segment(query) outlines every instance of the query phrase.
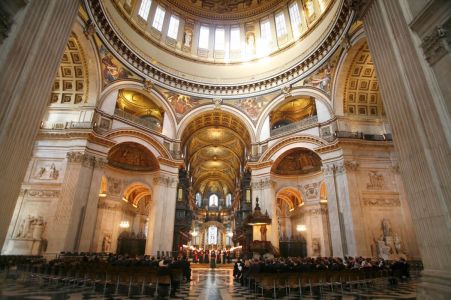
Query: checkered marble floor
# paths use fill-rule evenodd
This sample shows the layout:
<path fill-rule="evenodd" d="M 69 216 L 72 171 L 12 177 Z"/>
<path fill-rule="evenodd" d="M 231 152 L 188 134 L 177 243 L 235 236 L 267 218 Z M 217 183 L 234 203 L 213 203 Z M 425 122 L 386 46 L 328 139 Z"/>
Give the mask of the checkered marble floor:
<path fill-rule="evenodd" d="M 28 277 L 21 276 L 17 278 L 10 277 L 6 278 L 0 274 L 0 300 L 31 299 L 119 299 L 181 299 L 218 300 L 241 299 L 247 300 L 254 299 L 269 299 L 274 297 L 273 291 L 267 291 L 264 296 L 234 281 L 232 275 L 232 270 L 210 269 L 193 269 L 191 282 L 182 284 L 171 291 L 166 287 L 160 288 L 155 296 L 155 290 L 146 290 L 143 296 L 140 290 L 132 290 L 130 294 L 125 290 L 114 291 L 114 289 L 106 290 L 83 286 L 70 286 L 45 282 Z M 377 281 L 374 285 L 360 289 L 332 291 L 325 291 L 313 290 L 312 295 L 308 290 L 304 291 L 302 299 L 341 299 L 345 300 L 352 299 L 415 299 L 418 277 L 407 282 L 392 286 L 388 285 L 386 279 Z M 287 295 L 284 290 L 279 290 L 276 295 L 278 299 L 300 299 L 299 290 L 293 290 Z"/>

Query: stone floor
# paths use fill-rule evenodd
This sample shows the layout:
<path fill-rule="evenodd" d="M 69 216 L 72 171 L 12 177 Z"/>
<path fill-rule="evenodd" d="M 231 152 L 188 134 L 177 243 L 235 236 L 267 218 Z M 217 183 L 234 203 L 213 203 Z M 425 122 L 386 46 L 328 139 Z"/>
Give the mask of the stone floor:
<path fill-rule="evenodd" d="M 102 292 L 102 288 L 96 291 L 91 286 L 67 286 L 22 276 L 17 279 L 0 277 L 0 299 L 53 299 L 57 300 L 68 299 L 150 299 L 154 298 L 163 299 L 171 298 L 176 299 L 224 300 L 233 299 L 269 299 L 273 297 L 273 291 L 268 291 L 263 297 L 257 293 L 252 293 L 249 288 L 241 286 L 241 284 L 234 282 L 231 270 L 194 269 L 192 273 L 192 282 L 184 283 L 171 291 L 166 287 L 159 289 L 157 297 L 154 291 L 150 291 L 143 295 L 138 291 L 132 292 L 128 298 L 127 291 L 119 291 L 115 293 L 108 290 Z M 350 291 L 339 292 L 323 291 L 320 295 L 319 291 L 314 290 L 312 296 L 309 291 L 304 291 L 303 299 L 341 299 L 345 300 L 352 299 L 416 299 L 416 286 L 418 282 L 418 277 L 391 287 L 385 280 L 378 281 L 374 286 Z M 275 295 L 280 299 L 300 299 L 299 290 L 294 290 L 288 295 L 282 290 Z"/>

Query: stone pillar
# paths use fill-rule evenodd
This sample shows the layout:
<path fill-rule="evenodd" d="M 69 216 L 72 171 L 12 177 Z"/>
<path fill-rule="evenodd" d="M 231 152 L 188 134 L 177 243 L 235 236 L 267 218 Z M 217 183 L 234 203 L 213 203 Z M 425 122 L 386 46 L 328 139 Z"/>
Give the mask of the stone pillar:
<path fill-rule="evenodd" d="M 177 189 L 178 177 L 162 175 L 153 179 L 153 190 L 150 215 L 149 220 L 148 232 L 145 253 L 148 255 L 156 255 L 158 251 L 172 251 L 174 231 Z"/>
<path fill-rule="evenodd" d="M 342 231 L 342 225 L 339 207 L 337 198 L 336 187 L 334 172 L 334 164 L 327 164 L 323 166 L 324 180 L 326 185 L 328 205 L 328 213 L 329 217 L 330 231 L 332 251 L 332 256 L 343 257 L 344 255 L 344 251 L 343 247 L 345 243 Z"/>
<path fill-rule="evenodd" d="M 352 209 L 350 203 L 348 184 L 345 168 L 342 162 L 327 163 L 323 168 L 328 198 L 328 206 L 332 245 L 333 256 L 356 256 L 355 235 L 352 214 Z"/>
<path fill-rule="evenodd" d="M 50 0 L 38 1 L 29 1 L 23 9 L 18 12 L 14 18 L 14 23 L 9 33 L 9 37 L 4 40 L 0 47 L 0 93 L 2 97 L 2 105 L 0 109 L 0 171 L 0 194 L 2 217 L 0 221 L 0 248 L 2 247 L 24 176 L 31 157 L 33 145 L 49 99 L 51 87 L 78 8 L 80 4 L 78 0 Z"/>
<path fill-rule="evenodd" d="M 67 155 L 68 162 L 62 187 L 61 194 L 51 226 L 49 237 L 50 237 L 47 254 L 56 254 L 62 251 L 76 251 L 77 246 L 81 231 L 82 220 L 86 210 L 86 206 L 91 186 L 95 162 L 95 157 L 81 152 L 69 152 Z"/>
<path fill-rule="evenodd" d="M 261 208 L 261 212 L 265 215 L 266 211 L 271 219 L 271 225 L 267 226 L 267 240 L 271 242 L 274 247 L 278 250 L 279 248 L 279 228 L 277 213 L 277 205 L 276 196 L 274 188 L 275 182 L 270 179 L 270 177 L 266 177 L 262 178 L 259 178 L 253 182 L 252 187 L 253 202 L 252 211 L 255 207 L 255 200 L 257 196 L 259 199 L 259 204 Z M 259 239 L 260 237 L 259 227 L 257 235 Z M 253 238 L 255 239 L 255 233 Z"/>
<path fill-rule="evenodd" d="M 392 128 L 395 146 L 399 153 L 401 173 L 407 193 L 420 250 L 425 268 L 419 290 L 418 298 L 439 299 L 451 299 L 451 294 L 451 227 L 451 192 L 450 113 L 446 106 L 443 93 L 430 67 L 425 59 L 419 44 L 419 40 L 410 29 L 406 20 L 407 13 L 401 6 L 405 1 L 383 0 L 372 1 L 368 9 L 362 15 L 370 49 L 375 63 L 385 109 Z M 437 8 L 437 12 L 449 15 L 449 10 Z M 444 7 L 447 1 L 431 1 Z M 448 69 L 445 81 L 449 87 L 450 78 Z M 435 18 L 427 17 L 428 22 Z"/>
<path fill-rule="evenodd" d="M 81 232 L 77 246 L 75 251 L 83 252 L 96 251 L 93 248 L 94 234 L 95 234 L 97 215 L 98 212 L 99 196 L 102 175 L 104 174 L 103 166 L 104 167 L 106 163 L 105 159 L 97 158 L 95 161 L 94 168 L 91 181 L 89 190 L 89 194 L 86 205 L 84 211 L 84 216 L 82 222 Z"/>

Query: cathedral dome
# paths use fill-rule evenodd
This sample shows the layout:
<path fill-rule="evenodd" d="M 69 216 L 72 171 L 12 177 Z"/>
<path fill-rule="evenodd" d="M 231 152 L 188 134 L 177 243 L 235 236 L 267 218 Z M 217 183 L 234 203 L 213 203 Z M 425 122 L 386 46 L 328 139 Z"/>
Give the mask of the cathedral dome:
<path fill-rule="evenodd" d="M 99 29 L 100 37 L 110 50 L 128 67 L 141 76 L 165 88 L 193 96 L 211 95 L 211 97 L 224 99 L 265 94 L 292 85 L 306 77 L 318 68 L 333 52 L 340 45 L 342 36 L 350 24 L 352 17 L 345 1 L 319 0 L 292 1 L 254 0 L 215 1 L 211 0 L 177 1 L 173 0 L 135 1 L 125 0 L 99 1 L 86 1 L 87 10 Z"/>

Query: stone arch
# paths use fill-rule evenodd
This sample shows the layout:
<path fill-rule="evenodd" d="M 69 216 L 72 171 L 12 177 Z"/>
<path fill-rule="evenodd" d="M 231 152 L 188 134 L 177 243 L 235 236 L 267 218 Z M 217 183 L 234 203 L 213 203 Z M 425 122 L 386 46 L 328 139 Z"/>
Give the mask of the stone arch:
<path fill-rule="evenodd" d="M 123 200 L 129 203 L 136 208 L 141 200 L 145 198 L 147 196 L 151 197 L 152 193 L 152 189 L 147 184 L 140 182 L 134 182 L 125 187 L 123 194 Z"/>
<path fill-rule="evenodd" d="M 161 157 L 167 159 L 172 159 L 170 152 L 162 145 L 156 140 L 147 134 L 135 129 L 118 129 L 110 132 L 105 136 L 116 143 L 129 142 L 133 142 L 138 143 L 144 146 L 149 149 L 156 158 Z"/>
<path fill-rule="evenodd" d="M 139 143 L 128 141 L 117 144 L 111 148 L 108 153 L 108 163 L 114 167 L 132 171 L 146 171 L 150 172 L 160 170 L 160 165 L 155 155 L 148 148 L 143 145 Z"/>
<path fill-rule="evenodd" d="M 288 150 L 294 148 L 301 147 L 315 151 L 315 149 L 322 147 L 327 146 L 328 142 L 316 136 L 308 135 L 302 135 L 300 136 L 296 136 L 285 139 L 277 143 L 271 147 L 266 150 L 261 156 L 259 160 L 260 163 L 272 160 L 273 161 L 277 159 L 281 155 Z"/>
<path fill-rule="evenodd" d="M 222 105 L 220 110 L 215 110 L 215 106 L 212 104 L 201 106 L 196 108 L 191 111 L 181 119 L 178 125 L 177 133 L 176 137 L 178 140 L 182 139 L 182 136 L 186 129 L 192 121 L 199 117 L 200 115 L 215 112 L 220 112 L 222 111 L 227 113 L 238 119 L 245 127 L 250 137 L 250 142 L 253 143 L 256 141 L 255 130 L 251 120 L 241 111 L 228 105 Z"/>
<path fill-rule="evenodd" d="M 290 208 L 290 210 L 294 210 L 296 207 L 301 206 L 303 202 L 303 198 L 301 192 L 295 187 L 289 186 L 279 189 L 276 193 L 276 199 L 280 199 L 288 204 Z"/>
<path fill-rule="evenodd" d="M 97 106 L 100 110 L 113 116 L 115 108 L 117 99 L 117 93 L 122 89 L 127 89 L 131 90 L 136 91 L 148 97 L 152 100 L 158 105 L 164 108 L 165 115 L 163 125 L 163 129 L 162 134 L 169 138 L 174 138 L 176 134 L 176 117 L 172 109 L 163 96 L 159 92 L 154 89 L 148 90 L 144 89 L 144 83 L 130 80 L 126 81 L 125 80 L 112 83 L 101 93 Z"/>
<path fill-rule="evenodd" d="M 287 175 L 302 175 L 314 172 L 317 172 L 321 170 L 322 162 L 321 157 L 314 151 L 310 149 L 302 147 L 294 147 L 283 152 L 274 162 L 271 168 L 272 173 L 284 176 Z"/>
<path fill-rule="evenodd" d="M 335 114 L 342 116 L 344 115 L 368 117 L 384 117 L 385 113 L 382 101 L 382 97 L 378 85 L 378 80 L 376 76 L 376 71 L 368 47 L 367 40 L 362 27 L 350 39 L 350 48 L 340 58 L 336 70 L 334 88 L 332 92 L 334 101 L 333 105 Z"/>
<path fill-rule="evenodd" d="M 333 118 L 334 116 L 332 105 L 332 101 L 328 95 L 322 90 L 317 88 L 306 86 L 298 87 L 291 90 L 289 98 L 294 98 L 300 96 L 308 96 L 313 97 L 317 100 L 324 105 L 324 110 L 321 111 L 326 113 L 322 118 L 317 120 L 320 122 Z M 272 99 L 267 107 L 265 107 L 257 121 L 256 128 L 256 135 L 259 140 L 262 135 L 264 128 L 263 128 L 265 121 L 269 116 L 272 110 L 286 101 L 289 101 L 287 95 L 281 94 Z"/>

